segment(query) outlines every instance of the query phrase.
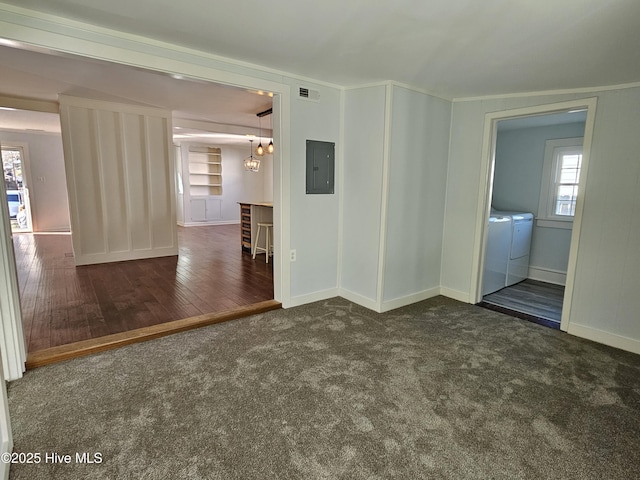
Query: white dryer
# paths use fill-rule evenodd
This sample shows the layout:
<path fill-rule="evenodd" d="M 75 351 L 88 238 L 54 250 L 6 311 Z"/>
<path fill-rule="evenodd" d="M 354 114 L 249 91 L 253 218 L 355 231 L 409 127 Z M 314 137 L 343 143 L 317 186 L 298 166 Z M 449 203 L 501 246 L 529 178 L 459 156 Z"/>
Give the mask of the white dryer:
<path fill-rule="evenodd" d="M 525 280 L 528 276 L 531 242 L 533 227 L 533 214 L 528 212 L 518 212 L 498 211 L 492 210 L 492 215 L 498 215 L 509 216 L 512 220 L 511 227 L 512 229 L 505 286 L 510 286 Z"/>
<path fill-rule="evenodd" d="M 511 242 L 512 230 L 512 221 L 511 216 L 506 216 L 492 213 L 489 220 L 482 291 L 484 296 L 497 291 L 505 287 Z"/>

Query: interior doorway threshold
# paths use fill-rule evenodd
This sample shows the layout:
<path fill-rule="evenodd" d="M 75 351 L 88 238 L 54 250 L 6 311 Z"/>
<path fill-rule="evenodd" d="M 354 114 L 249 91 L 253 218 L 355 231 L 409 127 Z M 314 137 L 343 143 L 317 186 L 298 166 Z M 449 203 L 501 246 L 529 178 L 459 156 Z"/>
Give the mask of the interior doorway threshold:
<path fill-rule="evenodd" d="M 534 315 L 513 309 L 487 302 L 488 301 L 480 301 L 477 305 L 482 307 L 508 315 L 514 317 L 525 320 L 558 330 L 560 329 L 560 324 L 558 321 L 540 316 Z"/>
<path fill-rule="evenodd" d="M 105 336 L 97 338 L 49 348 L 41 350 L 28 354 L 26 364 L 27 370 L 46 365 L 96 353 L 117 348 L 134 343 L 138 343 L 180 332 L 237 319 L 281 308 L 281 303 L 274 300 L 269 300 L 225 311 L 191 317 Z"/>

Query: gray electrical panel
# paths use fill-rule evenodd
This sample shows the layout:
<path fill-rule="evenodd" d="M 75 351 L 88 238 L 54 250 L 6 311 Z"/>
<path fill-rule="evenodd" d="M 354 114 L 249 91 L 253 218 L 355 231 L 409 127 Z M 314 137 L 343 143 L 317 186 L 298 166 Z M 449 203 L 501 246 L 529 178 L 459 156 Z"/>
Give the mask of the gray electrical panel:
<path fill-rule="evenodd" d="M 306 141 L 306 194 L 334 194 L 335 161 L 335 143 L 309 140 Z"/>

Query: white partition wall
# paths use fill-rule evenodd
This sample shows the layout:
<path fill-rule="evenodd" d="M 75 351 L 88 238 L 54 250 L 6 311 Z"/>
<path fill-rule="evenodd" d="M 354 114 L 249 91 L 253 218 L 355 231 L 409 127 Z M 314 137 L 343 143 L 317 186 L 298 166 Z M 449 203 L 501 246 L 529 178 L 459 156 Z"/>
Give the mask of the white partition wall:
<path fill-rule="evenodd" d="M 451 102 L 419 92 L 400 87 L 393 86 L 387 195 L 382 310 L 387 310 L 425 299 L 439 294 L 443 227 L 446 190 L 446 181 L 451 109 Z"/>
<path fill-rule="evenodd" d="M 344 185 L 342 225 L 342 261 L 340 291 L 341 295 L 368 308 L 381 312 L 419 301 L 440 294 L 441 257 L 451 105 L 449 101 L 393 84 L 349 89 L 345 95 L 345 139 L 343 177 Z"/>
<path fill-rule="evenodd" d="M 379 265 L 383 169 L 384 161 L 385 115 L 386 87 L 382 85 L 348 90 L 345 94 L 344 121 L 345 136 L 343 175 L 342 235 L 341 294 L 350 300 L 372 309 L 377 309 L 378 270 Z"/>
<path fill-rule="evenodd" d="M 173 255 L 178 254 L 175 203 L 173 154 L 170 111 L 66 96 L 60 96 L 61 122 L 67 179 L 73 244 L 76 265 L 99 263 Z"/>

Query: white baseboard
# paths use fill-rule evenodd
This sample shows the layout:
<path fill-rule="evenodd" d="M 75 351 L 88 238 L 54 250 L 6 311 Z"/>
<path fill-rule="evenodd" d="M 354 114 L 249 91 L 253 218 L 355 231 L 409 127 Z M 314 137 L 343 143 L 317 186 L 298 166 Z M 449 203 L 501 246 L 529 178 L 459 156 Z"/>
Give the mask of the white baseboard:
<path fill-rule="evenodd" d="M 202 226 L 226 225 L 240 224 L 240 220 L 230 220 L 226 221 L 221 221 L 199 222 L 177 222 L 178 225 L 183 227 Z"/>
<path fill-rule="evenodd" d="M 174 247 L 158 248 L 154 249 L 116 252 L 105 254 L 88 254 L 74 257 L 76 266 L 85 265 L 133 260 L 170 256 L 178 256 L 178 246 Z"/>
<path fill-rule="evenodd" d="M 440 295 L 456 300 L 466 303 L 476 303 L 470 301 L 470 297 L 469 293 L 456 290 L 445 287 L 440 287 Z"/>
<path fill-rule="evenodd" d="M 291 297 L 286 307 L 286 308 L 298 306 L 328 299 L 336 297 L 340 295 L 338 288 L 332 288 L 330 289 L 324 290 L 308 294 Z"/>
<path fill-rule="evenodd" d="M 43 229 L 34 230 L 34 233 L 47 233 L 51 232 L 56 233 L 70 233 L 70 228 L 67 224 L 66 226 L 50 227 Z"/>
<path fill-rule="evenodd" d="M 530 264 L 528 272 L 528 278 L 548 283 L 565 286 L 566 284 L 566 271 L 562 271 L 540 267 L 532 266 Z"/>
<path fill-rule="evenodd" d="M 430 289 L 391 300 L 384 301 L 381 308 L 380 312 L 385 312 L 408 305 L 415 303 L 440 295 L 440 287 L 436 287 L 431 289 Z"/>
<path fill-rule="evenodd" d="M 374 311 L 380 313 L 380 307 L 376 301 L 367 297 L 361 295 L 350 291 L 340 287 L 338 295 L 352 302 L 369 309 Z"/>
<path fill-rule="evenodd" d="M 583 338 L 607 345 L 637 354 L 640 354 L 640 341 L 632 338 L 626 337 L 585 326 L 572 323 L 570 323 L 568 328 L 567 333 Z"/>

